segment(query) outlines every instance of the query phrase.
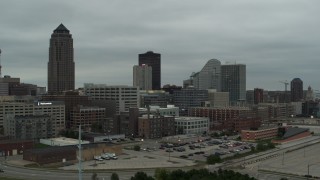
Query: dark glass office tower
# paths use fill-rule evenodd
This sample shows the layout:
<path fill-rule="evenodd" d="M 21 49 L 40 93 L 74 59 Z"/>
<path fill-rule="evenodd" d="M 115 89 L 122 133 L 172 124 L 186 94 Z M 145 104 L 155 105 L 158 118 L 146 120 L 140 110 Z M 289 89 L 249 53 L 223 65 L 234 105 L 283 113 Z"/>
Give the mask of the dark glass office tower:
<path fill-rule="evenodd" d="M 152 89 L 155 90 L 160 90 L 161 88 L 161 54 L 155 53 L 151 51 L 149 51 L 143 54 L 139 54 L 139 63 L 140 67 L 142 64 L 147 64 L 147 65 L 152 67 Z"/>
<path fill-rule="evenodd" d="M 291 82 L 291 101 L 294 102 L 298 102 L 303 100 L 303 81 L 299 78 L 294 78 Z"/>
<path fill-rule="evenodd" d="M 69 90 L 74 90 L 75 86 L 75 66 L 74 59 L 73 40 L 69 30 L 61 23 L 53 32 L 51 36 L 50 43 L 49 51 L 48 74 L 48 94 L 60 94 L 64 91 Z"/>
<path fill-rule="evenodd" d="M 235 104 L 236 103 L 245 101 L 246 97 L 246 65 L 242 64 L 229 64 L 225 65 L 221 65 L 221 76 L 222 92 L 229 92 L 229 97 L 231 104 Z"/>

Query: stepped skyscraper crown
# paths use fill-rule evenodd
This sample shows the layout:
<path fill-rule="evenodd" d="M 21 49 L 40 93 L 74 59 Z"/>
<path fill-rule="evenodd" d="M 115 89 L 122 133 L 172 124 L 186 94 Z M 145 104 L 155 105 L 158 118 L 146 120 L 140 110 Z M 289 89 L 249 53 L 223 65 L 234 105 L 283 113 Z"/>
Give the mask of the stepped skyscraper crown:
<path fill-rule="evenodd" d="M 73 40 L 69 30 L 61 23 L 53 32 L 51 36 L 49 50 L 48 74 L 48 94 L 60 94 L 64 91 L 70 90 L 74 90 L 75 86 L 75 68 L 74 59 Z"/>

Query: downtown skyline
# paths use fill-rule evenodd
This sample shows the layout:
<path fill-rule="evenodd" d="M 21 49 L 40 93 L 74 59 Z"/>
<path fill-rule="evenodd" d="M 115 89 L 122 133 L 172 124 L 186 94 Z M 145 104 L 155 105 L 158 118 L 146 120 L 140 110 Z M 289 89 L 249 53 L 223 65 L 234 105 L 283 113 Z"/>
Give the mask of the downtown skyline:
<path fill-rule="evenodd" d="M 269 90 L 284 90 L 284 86 L 278 81 L 285 80 L 291 81 L 294 77 L 300 78 L 304 83 L 304 90 L 310 85 L 314 89 L 320 89 L 320 85 L 318 81 L 319 53 L 320 40 L 318 22 L 317 1 L 270 1 L 266 2 L 246 1 L 215 2 L 205 1 L 198 3 L 191 1 L 185 1 L 181 3 L 165 1 L 157 1 L 153 3 L 147 3 L 147 1 L 131 2 L 120 1 L 109 3 L 98 1 L 93 3 L 73 1 L 54 1 L 44 2 L 37 0 L 12 2 L 5 0 L 0 8 L 0 19 L 2 26 L 0 30 L 0 40 L 2 75 L 8 75 L 21 78 L 21 82 L 47 86 L 47 69 L 49 40 L 52 30 L 62 23 L 72 32 L 74 43 L 75 79 L 76 87 L 83 87 L 83 83 L 92 83 L 114 85 L 132 85 L 132 66 L 138 64 L 138 54 L 153 51 L 161 54 L 162 85 L 171 84 L 182 86 L 182 82 L 190 76 L 192 72 L 198 72 L 209 59 L 219 59 L 223 65 L 227 62 L 242 64 L 247 64 L 247 90 L 257 87 Z"/>

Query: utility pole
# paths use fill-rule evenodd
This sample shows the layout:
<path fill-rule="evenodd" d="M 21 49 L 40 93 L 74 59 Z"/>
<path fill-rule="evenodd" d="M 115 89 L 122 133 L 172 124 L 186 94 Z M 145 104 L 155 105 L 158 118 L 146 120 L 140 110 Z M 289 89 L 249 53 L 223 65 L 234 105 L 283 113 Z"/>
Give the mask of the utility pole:
<path fill-rule="evenodd" d="M 79 180 L 82 180 L 82 157 L 81 150 L 82 152 L 81 145 L 81 125 L 79 125 L 79 136 L 78 138 L 79 142 L 78 147 L 79 151 L 78 156 L 78 164 L 79 166 L 78 165 L 79 176 Z"/>

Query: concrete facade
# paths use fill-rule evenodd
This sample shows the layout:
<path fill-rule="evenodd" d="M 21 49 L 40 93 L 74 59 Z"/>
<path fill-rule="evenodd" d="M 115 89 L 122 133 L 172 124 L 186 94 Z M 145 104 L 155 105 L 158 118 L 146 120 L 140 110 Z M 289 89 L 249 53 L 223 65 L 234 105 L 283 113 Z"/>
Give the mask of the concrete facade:
<path fill-rule="evenodd" d="M 135 65 L 133 68 L 133 86 L 138 86 L 140 90 L 151 90 L 152 88 L 152 67 L 144 64 L 140 65 L 142 66 Z"/>
<path fill-rule="evenodd" d="M 209 131 L 209 118 L 199 117 L 176 117 L 175 119 L 175 123 L 177 134 L 202 134 Z"/>
<path fill-rule="evenodd" d="M 92 99 L 97 100 L 114 100 L 116 103 L 116 113 L 118 114 L 122 111 L 127 111 L 130 109 L 128 108 L 139 107 L 140 105 L 139 100 L 140 96 L 138 87 L 128 86 L 109 86 L 105 84 L 85 84 L 84 87 L 85 94 L 91 97 Z"/>

